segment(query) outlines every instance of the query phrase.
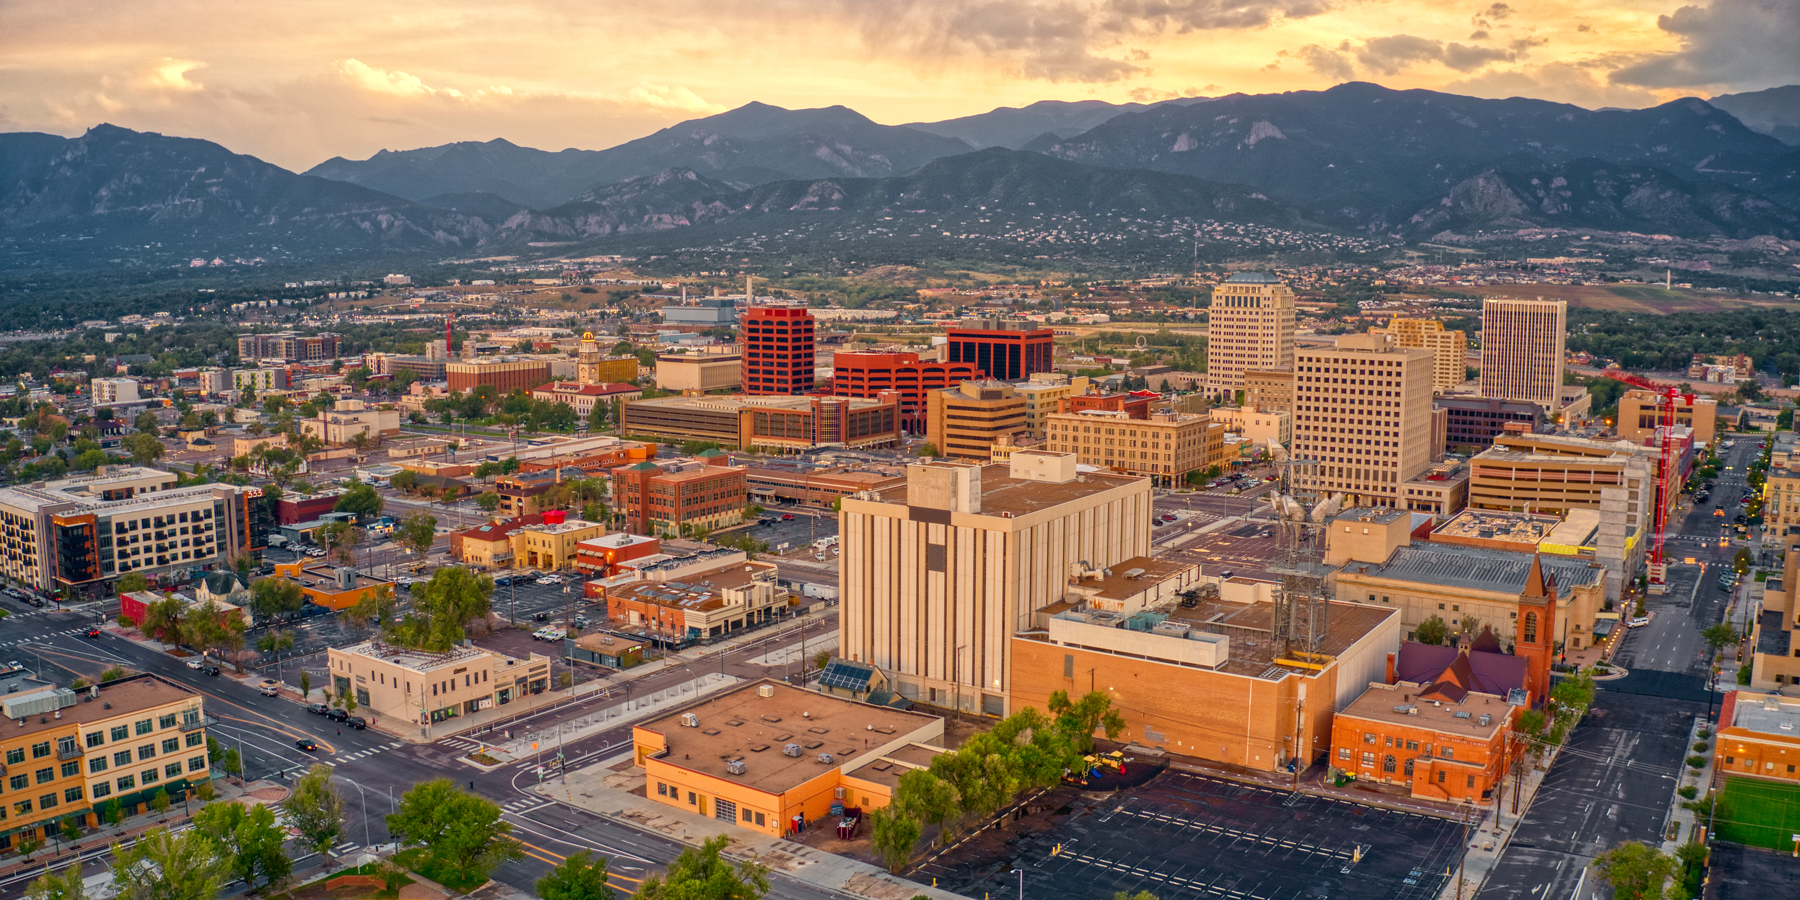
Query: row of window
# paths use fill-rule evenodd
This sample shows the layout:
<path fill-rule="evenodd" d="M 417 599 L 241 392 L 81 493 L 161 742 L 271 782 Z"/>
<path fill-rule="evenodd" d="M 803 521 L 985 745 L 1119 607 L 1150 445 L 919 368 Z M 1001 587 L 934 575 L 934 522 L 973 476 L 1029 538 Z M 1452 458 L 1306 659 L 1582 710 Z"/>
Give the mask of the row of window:
<path fill-rule="evenodd" d="M 41 795 L 35 802 L 31 799 L 15 800 L 10 807 L 13 815 L 29 815 L 35 810 L 48 810 L 59 806 L 58 794 L 52 792 Z M 63 790 L 61 802 L 76 803 L 83 799 L 83 789 L 80 785 Z M 7 818 L 7 807 L 0 804 L 0 820 Z"/>

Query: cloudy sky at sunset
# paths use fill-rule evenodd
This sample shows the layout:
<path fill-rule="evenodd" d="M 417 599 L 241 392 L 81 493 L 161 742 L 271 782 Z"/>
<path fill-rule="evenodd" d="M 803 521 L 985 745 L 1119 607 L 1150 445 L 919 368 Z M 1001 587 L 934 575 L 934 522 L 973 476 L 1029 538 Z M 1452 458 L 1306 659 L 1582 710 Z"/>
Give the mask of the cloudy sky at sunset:
<path fill-rule="evenodd" d="M 677 122 L 757 100 L 791 108 L 843 104 L 886 124 L 936 120 L 1047 99 L 1149 100 L 1175 96 L 1321 89 L 1349 79 L 1494 97 L 1529 96 L 1590 106 L 1643 106 L 1685 95 L 1706 96 L 1800 82 L 1800 0 L 1469 0 L 608 0 L 284 0 L 0 0 L 0 131 L 35 130 L 75 136 L 98 122 L 212 140 L 290 168 L 303 170 L 327 158 L 497 137 L 544 149 L 603 148 Z"/>

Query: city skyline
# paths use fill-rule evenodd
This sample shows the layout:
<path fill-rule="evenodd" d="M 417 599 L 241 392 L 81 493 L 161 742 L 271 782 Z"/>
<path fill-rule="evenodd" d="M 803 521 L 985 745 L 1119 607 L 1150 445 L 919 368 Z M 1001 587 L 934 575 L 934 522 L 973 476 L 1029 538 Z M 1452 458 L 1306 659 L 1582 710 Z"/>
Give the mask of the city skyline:
<path fill-rule="evenodd" d="M 1321 89 L 1350 79 L 1492 97 L 1525 96 L 1589 106 L 1646 106 L 1684 96 L 1756 90 L 1800 81 L 1800 65 L 1786 49 L 1800 36 L 1800 9 L 1767 0 L 1717 0 L 1703 7 L 1672 0 L 1495 2 L 1448 6 L 1407 0 L 1354 4 L 1315 0 L 1250 0 L 1143 5 L 1111 0 L 1075 4 L 1004 0 L 977 6 L 920 0 L 882 4 L 798 3 L 787 11 L 733 4 L 662 4 L 651 17 L 623 7 L 584 8 L 549 0 L 502 10 L 479 5 L 352 7 L 326 2 L 225 11 L 213 0 L 97 9 L 31 2 L 9 8 L 8 84 L 0 90 L 0 128 L 74 135 L 101 122 L 217 141 L 284 166 L 302 170 L 329 158 L 497 137 L 547 150 L 608 147 L 678 122 L 756 101 L 796 108 L 843 104 L 886 124 L 938 120 L 1043 100 L 1145 102 L 1179 97 Z M 632 53 L 595 52 L 622 45 Z"/>

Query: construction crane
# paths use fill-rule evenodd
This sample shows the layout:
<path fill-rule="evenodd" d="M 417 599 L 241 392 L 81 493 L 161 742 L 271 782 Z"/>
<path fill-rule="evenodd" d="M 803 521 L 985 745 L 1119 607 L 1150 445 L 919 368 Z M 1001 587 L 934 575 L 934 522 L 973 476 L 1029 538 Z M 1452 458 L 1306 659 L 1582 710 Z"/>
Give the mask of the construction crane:
<path fill-rule="evenodd" d="M 1676 450 L 1673 438 L 1677 409 L 1684 406 L 1692 408 L 1695 398 L 1694 393 L 1683 393 L 1679 388 L 1663 385 L 1622 370 L 1608 368 L 1601 373 L 1607 377 L 1654 394 L 1661 426 L 1659 442 L 1660 456 L 1658 476 L 1659 489 L 1655 510 L 1654 532 L 1648 569 L 1648 582 L 1653 593 L 1661 593 L 1667 588 L 1667 569 L 1665 546 L 1668 513 L 1678 489 L 1676 474 Z"/>

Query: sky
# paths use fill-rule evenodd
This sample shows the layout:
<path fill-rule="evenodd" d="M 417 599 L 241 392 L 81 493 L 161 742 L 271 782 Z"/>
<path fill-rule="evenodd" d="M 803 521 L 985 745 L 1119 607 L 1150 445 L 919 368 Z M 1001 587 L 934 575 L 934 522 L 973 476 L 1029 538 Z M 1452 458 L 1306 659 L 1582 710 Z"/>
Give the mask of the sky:
<path fill-rule="evenodd" d="M 1676 98 L 1758 90 L 1800 81 L 1800 0 L 1212 0 L 406 0 L 0 0 L 0 131 L 38 131 L 74 136 L 99 123 L 215 141 L 299 172 L 327 159 L 498 137 L 540 149 L 605 148 L 679 122 L 756 101 L 792 108 L 844 105 L 886 124 L 939 120 L 1043 100 L 1145 101 L 1172 97 L 1315 90 L 1352 80 L 1489 97 L 1526 96 L 1593 107 L 1642 107 Z"/>

